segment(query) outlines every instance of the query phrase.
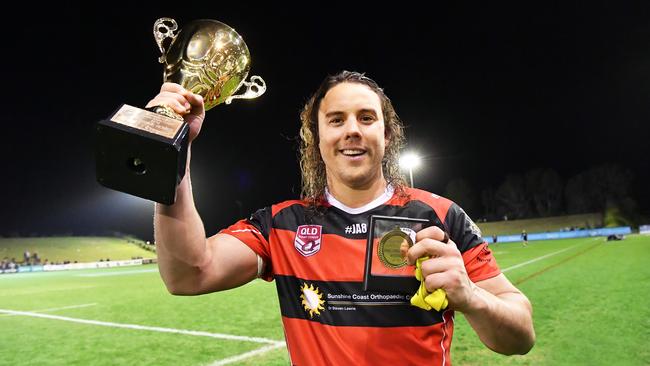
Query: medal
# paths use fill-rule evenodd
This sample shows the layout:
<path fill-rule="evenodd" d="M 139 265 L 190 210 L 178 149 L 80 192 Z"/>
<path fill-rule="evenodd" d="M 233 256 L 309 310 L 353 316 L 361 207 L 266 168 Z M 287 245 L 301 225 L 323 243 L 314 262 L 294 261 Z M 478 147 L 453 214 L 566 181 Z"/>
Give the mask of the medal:
<path fill-rule="evenodd" d="M 378 246 L 378 256 L 381 262 L 388 268 L 397 269 L 407 265 L 406 254 L 409 248 L 413 246 L 413 242 L 409 235 L 398 226 L 395 226 L 395 228 L 385 234 L 381 239 Z"/>

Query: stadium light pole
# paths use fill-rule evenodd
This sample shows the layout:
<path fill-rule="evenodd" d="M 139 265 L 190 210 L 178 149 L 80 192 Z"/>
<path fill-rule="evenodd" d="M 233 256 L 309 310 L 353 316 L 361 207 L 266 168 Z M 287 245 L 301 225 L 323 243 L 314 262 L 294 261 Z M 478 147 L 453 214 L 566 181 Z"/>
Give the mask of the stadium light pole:
<path fill-rule="evenodd" d="M 413 178 L 413 170 L 420 165 L 420 157 L 416 153 L 410 152 L 401 156 L 399 162 L 400 166 L 404 169 L 408 169 L 409 173 L 410 181 L 410 185 L 412 189 L 414 187 Z"/>

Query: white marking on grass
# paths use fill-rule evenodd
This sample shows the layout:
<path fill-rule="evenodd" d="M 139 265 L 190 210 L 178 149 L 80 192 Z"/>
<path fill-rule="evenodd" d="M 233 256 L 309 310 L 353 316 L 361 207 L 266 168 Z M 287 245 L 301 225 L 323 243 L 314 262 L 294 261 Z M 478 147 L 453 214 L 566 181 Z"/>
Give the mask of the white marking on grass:
<path fill-rule="evenodd" d="M 147 326 L 132 324 L 117 323 L 67 317 L 30 312 L 5 309 L 0 309 L 0 313 L 42 318 L 56 320 L 67 321 L 77 323 L 111 327 L 161 332 L 166 333 L 172 333 L 196 336 L 201 336 L 221 339 L 243 341 L 258 343 L 273 344 L 277 344 L 279 341 L 258 337 L 252 337 L 215 333 L 211 333 L 203 331 L 196 331 L 170 328 Z"/>
<path fill-rule="evenodd" d="M 525 262 L 520 263 L 502 270 L 501 272 L 503 273 L 514 269 L 522 267 L 527 265 L 544 259 L 561 253 L 567 251 L 580 245 L 585 243 L 579 243 L 567 248 L 547 254 L 533 259 Z"/>
<path fill-rule="evenodd" d="M 266 346 L 241 354 L 216 361 L 213 363 L 209 364 L 209 366 L 218 366 L 225 365 L 239 361 L 265 353 L 279 348 L 286 347 L 285 342 L 276 342 L 276 343 Z"/>
<path fill-rule="evenodd" d="M 154 272 L 158 272 L 158 269 L 143 269 L 139 270 L 133 270 L 115 271 L 99 273 L 89 273 L 76 275 L 79 277 L 95 277 L 112 276 L 123 275 L 134 274 L 143 273 Z"/>

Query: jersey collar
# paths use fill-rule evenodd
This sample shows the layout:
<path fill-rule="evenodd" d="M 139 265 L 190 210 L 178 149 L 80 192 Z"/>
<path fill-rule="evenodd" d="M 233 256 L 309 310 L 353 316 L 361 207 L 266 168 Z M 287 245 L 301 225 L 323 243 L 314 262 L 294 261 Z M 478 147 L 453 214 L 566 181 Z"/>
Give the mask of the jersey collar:
<path fill-rule="evenodd" d="M 339 201 L 332 195 L 331 195 L 326 186 L 325 192 L 325 196 L 326 200 L 330 205 L 335 207 L 347 213 L 352 214 L 360 214 L 375 208 L 385 203 L 391 199 L 394 192 L 394 188 L 389 184 L 386 188 L 383 194 L 378 197 L 372 201 L 363 206 L 356 208 L 352 208 L 347 206 Z"/>

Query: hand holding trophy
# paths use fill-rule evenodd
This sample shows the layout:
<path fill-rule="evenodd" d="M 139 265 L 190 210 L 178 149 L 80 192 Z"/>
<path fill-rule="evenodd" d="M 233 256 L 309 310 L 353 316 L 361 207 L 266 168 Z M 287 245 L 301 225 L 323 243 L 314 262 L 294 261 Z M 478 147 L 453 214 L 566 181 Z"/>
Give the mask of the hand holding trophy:
<path fill-rule="evenodd" d="M 262 95 L 266 89 L 265 81 L 259 76 L 253 76 L 247 81 L 251 60 L 248 48 L 239 34 L 232 28 L 215 20 L 194 20 L 177 32 L 179 25 L 171 18 L 161 18 L 154 23 L 154 36 L 162 54 L 158 61 L 164 64 L 164 82 L 179 85 L 164 85 L 163 88 L 180 88 L 174 92 L 185 91 L 191 103 L 184 103 L 175 109 L 173 103 L 163 103 L 143 109 L 123 104 L 109 118 L 98 122 L 96 132 L 96 172 L 98 182 L 106 187 L 165 204 L 175 203 L 176 187 L 185 174 L 190 128 L 182 116 L 201 100 L 193 94 L 201 96 L 206 111 L 222 103 L 230 104 L 233 99 L 251 99 Z M 240 94 L 234 94 L 242 87 L 246 89 Z"/>

